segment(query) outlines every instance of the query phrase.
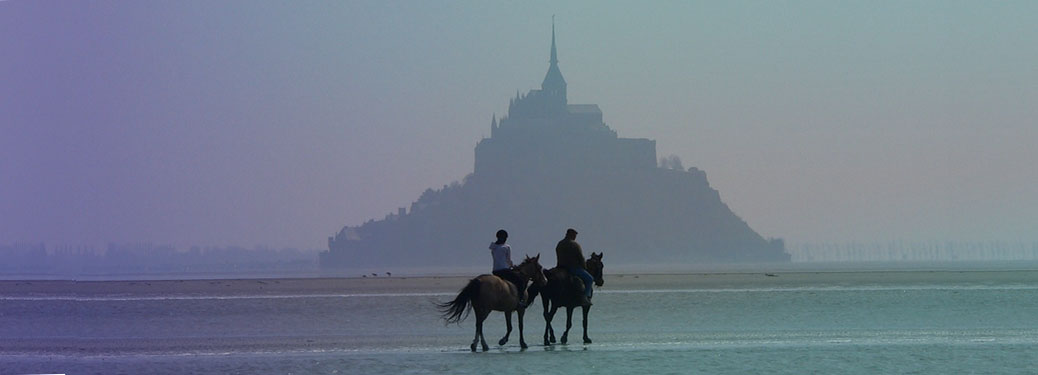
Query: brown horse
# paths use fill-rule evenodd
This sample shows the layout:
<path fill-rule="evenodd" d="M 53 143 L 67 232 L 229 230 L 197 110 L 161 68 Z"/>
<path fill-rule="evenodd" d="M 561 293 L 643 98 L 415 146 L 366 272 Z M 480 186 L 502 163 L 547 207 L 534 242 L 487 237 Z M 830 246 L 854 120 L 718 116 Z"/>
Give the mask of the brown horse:
<path fill-rule="evenodd" d="M 507 331 L 504 337 L 498 341 L 498 345 L 505 345 L 512 331 L 511 316 L 513 311 L 518 311 L 518 323 L 521 348 L 526 349 L 528 347 L 524 339 L 523 332 L 525 307 L 520 309 L 518 291 L 515 285 L 497 276 L 484 274 L 470 280 L 468 284 L 462 289 L 454 300 L 444 303 L 438 304 L 446 323 L 458 323 L 468 315 L 470 308 L 476 312 L 476 333 L 470 348 L 475 353 L 477 342 L 481 344 L 484 352 L 489 349 L 483 336 L 483 323 L 491 311 L 501 311 L 505 313 Z M 543 286 L 546 282 L 543 269 L 539 262 L 539 254 L 534 257 L 525 257 L 524 261 L 516 267 L 525 282 L 532 279 L 535 286 Z"/>
<path fill-rule="evenodd" d="M 567 344 L 568 334 L 572 324 L 572 314 L 575 307 L 582 307 L 583 319 L 583 341 L 586 345 L 593 342 L 588 336 L 588 314 L 591 306 L 581 306 L 580 297 L 584 292 L 583 280 L 568 273 L 564 268 L 556 267 L 545 272 L 547 276 L 547 284 L 543 287 L 531 287 L 530 298 L 534 298 L 539 293 L 541 294 L 544 311 L 545 322 L 544 345 L 547 346 L 557 341 L 551 323 L 555 314 L 560 307 L 566 307 L 567 320 L 566 329 L 561 338 L 560 343 Z M 602 261 L 603 254 L 592 252 L 590 257 L 586 262 L 587 271 L 592 275 L 595 285 L 599 287 L 604 286 L 603 273 L 604 265 Z"/>

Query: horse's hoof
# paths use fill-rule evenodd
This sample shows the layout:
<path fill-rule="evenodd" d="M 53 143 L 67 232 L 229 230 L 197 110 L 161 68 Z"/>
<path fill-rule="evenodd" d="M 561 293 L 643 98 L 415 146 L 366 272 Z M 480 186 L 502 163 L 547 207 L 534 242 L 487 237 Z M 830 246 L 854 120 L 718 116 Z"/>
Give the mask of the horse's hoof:
<path fill-rule="evenodd" d="M 498 343 L 500 347 L 501 346 L 502 346 L 506 344 L 507 342 L 507 340 L 505 339 L 501 339 L 501 341 L 500 339 Z"/>
<path fill-rule="evenodd" d="M 561 344 L 567 344 L 567 337 L 563 336 L 560 341 Z"/>
<path fill-rule="evenodd" d="M 476 344 L 472 344 L 470 347 L 470 348 L 472 352 L 476 352 Z"/>
<path fill-rule="evenodd" d="M 525 350 L 526 348 L 527 350 L 528 346 L 525 342 L 521 342 L 520 345 L 521 349 Z"/>
<path fill-rule="evenodd" d="M 544 341 L 543 345 L 546 346 L 546 347 L 551 345 L 551 344 L 547 339 L 545 340 Z"/>
<path fill-rule="evenodd" d="M 583 339 L 584 344 L 591 344 L 592 342 L 593 341 L 588 338 L 584 338 L 584 341 Z"/>
<path fill-rule="evenodd" d="M 489 349 L 488 346 L 484 345 L 483 345 L 482 350 L 483 348 L 483 352 L 489 351 L 487 350 Z"/>

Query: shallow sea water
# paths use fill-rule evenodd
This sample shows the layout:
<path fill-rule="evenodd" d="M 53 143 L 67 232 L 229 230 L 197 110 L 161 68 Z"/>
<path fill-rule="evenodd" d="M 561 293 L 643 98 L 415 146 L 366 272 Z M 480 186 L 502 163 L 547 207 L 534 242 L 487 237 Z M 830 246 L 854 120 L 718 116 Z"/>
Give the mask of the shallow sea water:
<path fill-rule="evenodd" d="M 589 326 L 592 344 L 582 344 L 580 310 L 575 310 L 569 344 L 542 345 L 544 324 L 539 302 L 527 313 L 525 337 L 530 349 L 520 350 L 516 330 L 504 347 L 496 344 L 505 331 L 503 313 L 493 312 L 484 328 L 490 351 L 471 354 L 468 347 L 475 333 L 473 316 L 458 325 L 443 325 L 432 303 L 452 298 L 458 289 L 440 292 L 344 293 L 327 292 L 303 295 L 111 296 L 71 297 L 0 295 L 0 373 L 155 373 L 291 373 L 295 374 L 558 373 L 576 374 L 685 373 L 873 374 L 878 373 L 1035 373 L 1038 369 L 1038 271 L 945 272 L 901 271 L 897 272 L 857 272 L 781 273 L 773 278 L 760 273 L 643 276 L 636 283 L 632 275 L 606 277 L 606 285 L 596 291 Z M 558 313 L 553 324 L 560 337 L 565 326 L 565 312 Z"/>

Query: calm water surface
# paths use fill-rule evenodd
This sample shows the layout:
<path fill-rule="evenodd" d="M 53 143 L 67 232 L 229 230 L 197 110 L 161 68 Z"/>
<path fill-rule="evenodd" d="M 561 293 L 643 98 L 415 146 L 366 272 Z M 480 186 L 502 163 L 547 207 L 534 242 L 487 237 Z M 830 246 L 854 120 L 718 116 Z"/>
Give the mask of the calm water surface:
<path fill-rule="evenodd" d="M 316 374 L 527 373 L 564 372 L 572 374 L 682 373 L 1033 373 L 1038 370 L 1038 271 L 940 272 L 782 273 L 772 277 L 757 273 L 654 276 L 606 276 L 606 286 L 596 291 L 589 327 L 594 344 L 582 345 L 579 309 L 575 314 L 570 344 L 542 346 L 543 323 L 539 302 L 527 317 L 525 337 L 531 348 L 519 350 L 517 331 L 503 348 L 495 342 L 505 333 L 503 313 L 492 313 L 485 328 L 491 351 L 473 354 L 467 349 L 474 332 L 474 318 L 445 327 L 432 303 L 452 298 L 456 291 L 401 293 L 324 293 L 305 295 L 122 296 L 102 295 L 85 298 L 44 296 L 0 295 L 0 373 L 275 373 Z M 561 336 L 566 316 L 561 312 L 553 323 Z"/>

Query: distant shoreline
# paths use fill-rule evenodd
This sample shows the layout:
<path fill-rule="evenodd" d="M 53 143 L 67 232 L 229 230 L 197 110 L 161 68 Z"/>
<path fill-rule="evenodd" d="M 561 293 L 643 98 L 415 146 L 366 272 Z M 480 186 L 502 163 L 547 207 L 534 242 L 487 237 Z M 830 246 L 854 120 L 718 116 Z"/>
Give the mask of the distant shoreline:
<path fill-rule="evenodd" d="M 379 280 L 405 278 L 463 278 L 488 273 L 485 267 L 466 266 L 462 267 L 370 267 L 358 269 L 308 270 L 273 272 L 213 272 L 179 273 L 174 272 L 94 274 L 30 273 L 0 273 L 0 282 L 51 281 L 60 282 L 138 281 L 239 280 L 305 280 L 338 279 Z M 672 265 L 611 265 L 606 262 L 606 276 L 631 275 L 680 275 L 723 274 L 851 272 L 887 272 L 942 271 L 954 272 L 971 271 L 1019 271 L 1038 270 L 1038 260 L 999 260 L 995 261 L 901 262 L 814 262 Z"/>
<path fill-rule="evenodd" d="M 354 277 L 194 279 L 190 280 L 118 280 L 96 281 L 46 280 L 0 280 L 0 298 L 50 298 L 87 299 L 101 296 L 118 298 L 179 297 L 213 297 L 316 296 L 339 297 L 427 293 L 432 294 L 455 293 L 473 276 L 446 276 Z M 728 272 L 668 273 L 621 273 L 605 275 L 605 285 L 597 290 L 608 291 L 669 290 L 788 289 L 841 287 L 847 285 L 866 285 L 879 288 L 898 286 L 939 287 L 943 285 L 983 285 L 992 280 L 1000 280 L 1029 285 L 1038 284 L 1038 270 L 1006 270 L 900 270 Z"/>

